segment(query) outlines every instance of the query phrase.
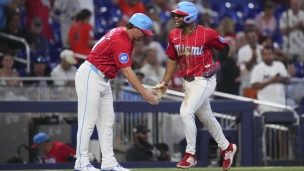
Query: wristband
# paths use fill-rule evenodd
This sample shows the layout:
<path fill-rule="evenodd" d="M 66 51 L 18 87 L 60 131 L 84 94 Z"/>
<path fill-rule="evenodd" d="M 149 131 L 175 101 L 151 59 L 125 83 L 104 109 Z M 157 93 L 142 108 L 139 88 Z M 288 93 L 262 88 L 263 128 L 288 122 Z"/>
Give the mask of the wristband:
<path fill-rule="evenodd" d="M 162 84 L 166 87 L 168 87 L 168 83 L 164 82 L 166 81 L 161 81 L 160 84 Z"/>
<path fill-rule="evenodd" d="M 220 66 L 221 66 L 221 63 L 218 61 L 215 62 Z"/>

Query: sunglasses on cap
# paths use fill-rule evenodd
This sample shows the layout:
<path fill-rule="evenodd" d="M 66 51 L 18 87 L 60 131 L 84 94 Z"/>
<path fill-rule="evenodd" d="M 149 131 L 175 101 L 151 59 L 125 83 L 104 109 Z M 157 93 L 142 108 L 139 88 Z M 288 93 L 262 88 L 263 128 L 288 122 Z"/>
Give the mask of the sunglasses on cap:
<path fill-rule="evenodd" d="M 42 57 L 38 57 L 35 62 L 38 63 L 47 63 L 47 59 Z"/>

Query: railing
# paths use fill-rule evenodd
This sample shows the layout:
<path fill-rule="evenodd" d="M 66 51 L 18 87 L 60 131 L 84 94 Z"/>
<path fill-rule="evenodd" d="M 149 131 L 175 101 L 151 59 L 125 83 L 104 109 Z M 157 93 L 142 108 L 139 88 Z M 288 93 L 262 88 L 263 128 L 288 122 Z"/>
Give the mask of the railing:
<path fill-rule="evenodd" d="M 26 49 L 26 64 L 27 68 L 26 69 L 27 73 L 30 73 L 30 48 L 28 44 L 24 38 L 22 38 L 8 34 L 0 32 L 0 36 L 16 41 L 20 42 L 24 44 Z"/>

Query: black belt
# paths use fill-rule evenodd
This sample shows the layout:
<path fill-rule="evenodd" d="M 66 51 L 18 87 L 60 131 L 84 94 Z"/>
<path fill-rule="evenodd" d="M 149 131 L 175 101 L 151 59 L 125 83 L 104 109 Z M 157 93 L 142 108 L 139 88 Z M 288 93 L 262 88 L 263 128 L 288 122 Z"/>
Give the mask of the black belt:
<path fill-rule="evenodd" d="M 195 76 L 183 76 L 183 77 L 186 81 L 191 82 L 195 80 Z"/>

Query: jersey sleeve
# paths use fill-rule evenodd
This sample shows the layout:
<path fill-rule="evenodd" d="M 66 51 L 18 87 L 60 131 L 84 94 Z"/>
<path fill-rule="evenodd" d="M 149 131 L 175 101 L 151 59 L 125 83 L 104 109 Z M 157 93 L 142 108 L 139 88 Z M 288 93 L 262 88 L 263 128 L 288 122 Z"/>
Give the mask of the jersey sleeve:
<path fill-rule="evenodd" d="M 176 50 L 174 46 L 174 44 L 172 40 L 173 40 L 171 32 L 168 39 L 168 43 L 167 48 L 165 54 L 169 56 L 169 57 L 173 59 L 177 59 L 177 55 L 178 57 Z"/>
<path fill-rule="evenodd" d="M 114 40 L 113 41 L 111 45 L 112 50 L 113 54 L 113 57 L 116 65 L 120 68 L 131 67 L 132 63 L 131 55 L 133 47 L 133 44 L 130 43 L 120 35 L 117 35 L 117 36 L 110 38 Z"/>
<path fill-rule="evenodd" d="M 207 38 L 206 44 L 213 48 L 214 48 L 219 51 L 220 50 L 222 50 L 228 43 L 224 38 L 219 35 L 218 34 L 215 30 L 209 29 L 208 30 L 207 35 L 209 35 L 208 40 Z"/>

